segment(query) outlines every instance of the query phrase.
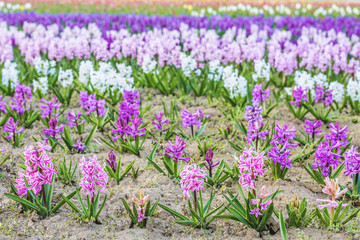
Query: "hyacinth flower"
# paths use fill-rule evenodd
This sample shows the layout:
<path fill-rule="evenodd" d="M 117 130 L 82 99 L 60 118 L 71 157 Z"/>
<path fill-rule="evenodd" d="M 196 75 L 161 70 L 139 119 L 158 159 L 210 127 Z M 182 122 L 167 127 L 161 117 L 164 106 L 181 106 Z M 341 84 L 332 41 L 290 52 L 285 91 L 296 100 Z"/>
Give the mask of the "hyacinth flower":
<path fill-rule="evenodd" d="M 95 221 L 96 223 L 100 223 L 99 216 L 105 204 L 107 198 L 106 194 L 101 205 L 99 207 L 100 199 L 100 193 L 106 191 L 106 185 L 108 181 L 108 176 L 104 169 L 105 166 L 100 165 L 96 157 L 89 157 L 88 161 L 84 156 L 80 161 L 80 170 L 81 176 L 80 184 L 81 190 L 76 190 L 76 194 L 79 202 L 81 206 L 81 210 L 74 205 L 68 198 L 62 195 L 64 201 L 79 215 L 86 221 Z M 80 193 L 86 197 L 86 207 Z"/>
<path fill-rule="evenodd" d="M 315 95 L 314 99 L 312 98 L 310 93 L 309 101 L 303 102 L 302 106 L 304 106 L 309 112 L 312 115 L 318 120 L 320 120 L 325 123 L 332 121 L 333 121 L 332 113 L 333 109 L 328 107 L 334 102 L 333 97 L 333 93 L 332 95 L 333 90 L 325 90 L 325 89 L 322 85 L 318 85 L 315 91 Z M 319 104 L 323 102 L 323 105 Z"/>
<path fill-rule="evenodd" d="M 170 128 L 165 128 L 163 127 L 164 125 L 169 123 L 169 119 L 163 119 L 164 113 L 162 112 L 160 113 L 156 115 L 155 114 L 156 121 L 152 121 L 152 123 L 155 129 L 156 128 L 160 133 L 160 137 L 164 131 L 165 132 Z"/>
<path fill-rule="evenodd" d="M 304 107 L 305 104 L 309 101 L 309 97 L 308 88 L 304 88 L 300 86 L 297 86 L 293 88 L 291 97 L 288 94 L 285 103 L 288 108 L 295 118 L 302 120 L 309 111 L 309 110 Z"/>
<path fill-rule="evenodd" d="M 346 124 L 344 127 L 340 127 L 338 122 L 334 123 L 336 124 L 330 123 L 329 125 L 330 129 L 330 133 L 329 133 L 325 135 L 325 139 L 329 141 L 331 144 L 332 145 L 336 145 L 338 142 L 342 149 L 344 149 L 348 146 L 351 141 L 352 140 L 348 138 L 349 132 Z"/>
<path fill-rule="evenodd" d="M 58 145 L 57 140 L 61 139 L 61 136 L 58 135 L 64 131 L 64 126 L 63 124 L 59 125 L 58 120 L 57 118 L 53 118 L 49 121 L 48 126 L 48 128 L 44 128 L 43 131 L 44 136 L 45 134 L 44 140 L 48 143 L 49 143 L 52 148 L 54 148 L 56 145 L 57 143 Z"/>
<path fill-rule="evenodd" d="M 11 116 L 6 123 L 3 128 L 4 134 L 3 133 L 3 138 L 15 148 L 21 147 L 24 144 L 20 142 L 22 141 L 22 140 L 26 134 L 24 127 L 18 127 L 19 123 L 19 119 L 15 122 L 13 118 Z"/>
<path fill-rule="evenodd" d="M 211 117 L 209 115 L 205 117 L 202 111 L 200 110 L 196 110 L 198 111 L 194 114 L 190 114 L 192 113 L 185 109 L 184 109 L 181 116 L 182 122 L 182 126 L 185 128 L 190 128 L 191 130 L 191 137 L 188 137 L 184 132 L 182 135 L 187 137 L 189 140 L 190 138 L 194 139 L 198 138 L 204 130 L 206 125 L 207 120 Z M 197 130 L 196 132 L 195 130 L 195 126 Z"/>
<path fill-rule="evenodd" d="M 47 101 L 45 98 L 41 99 L 40 108 L 40 112 L 42 120 L 43 119 L 47 121 L 43 121 L 45 124 L 46 126 L 46 122 L 51 121 L 49 120 L 53 118 L 58 118 L 59 114 L 60 114 L 59 110 L 60 110 L 61 103 L 59 103 L 57 98 L 55 96 L 53 101 Z"/>
<path fill-rule="evenodd" d="M 37 143 L 35 147 L 31 146 L 25 149 L 25 164 L 26 170 L 25 174 L 20 172 L 18 173 L 18 177 L 16 180 L 16 185 L 11 184 L 11 188 L 14 194 L 4 194 L 8 197 L 20 203 L 25 211 L 30 209 L 35 210 L 38 214 L 44 218 L 48 217 L 56 212 L 66 201 L 60 201 L 55 207 L 52 202 L 53 197 L 55 174 L 57 174 L 51 159 L 47 154 L 51 147 L 42 143 Z M 66 196 L 69 200 L 75 195 L 76 191 L 75 191 Z"/>
<path fill-rule="evenodd" d="M 167 172 L 168 172 L 166 175 L 165 171 L 154 161 L 155 159 L 155 153 L 159 146 L 159 143 L 156 143 L 152 151 L 149 156 L 147 156 L 149 163 L 153 165 L 159 172 L 165 175 L 176 178 L 179 178 L 179 171 L 178 167 L 179 163 L 182 166 L 184 162 L 188 163 L 190 159 L 190 157 L 184 157 L 182 156 L 184 152 L 186 147 L 186 143 L 184 139 L 180 136 L 176 136 L 176 140 L 174 145 L 171 141 L 168 141 L 165 147 L 164 155 L 163 159 L 163 163 Z"/>
<path fill-rule="evenodd" d="M 264 117 L 268 116 L 271 111 L 277 106 L 277 103 L 276 103 L 272 105 L 267 108 L 266 104 L 263 104 L 269 99 L 270 95 L 270 88 L 263 89 L 262 86 L 262 84 L 255 84 L 252 90 L 252 99 L 251 101 L 253 106 L 256 107 L 262 106 L 263 108 L 264 113 Z"/>
<path fill-rule="evenodd" d="M 229 166 L 223 161 L 225 160 L 214 162 L 213 159 L 214 154 L 211 148 L 208 148 L 208 149 L 205 155 L 205 161 L 201 164 L 204 165 L 208 172 L 207 176 L 206 174 L 207 180 L 207 184 L 214 187 L 218 187 L 230 177 L 230 174 L 227 173 L 226 170 L 230 170 Z M 215 173 L 214 170 L 215 166 L 216 167 L 217 167 Z"/>
<path fill-rule="evenodd" d="M 295 193 L 294 196 L 291 200 L 289 204 L 286 204 L 287 214 L 288 212 L 288 218 L 286 221 L 288 226 L 297 227 L 295 228 L 305 227 L 312 221 L 315 216 L 316 216 L 314 212 L 308 212 L 308 203 L 305 197 L 304 197 L 300 203 L 299 199 Z"/>
<path fill-rule="evenodd" d="M 341 150 L 342 148 L 342 144 L 339 140 L 334 146 L 330 141 L 325 140 L 318 145 L 315 150 L 315 162 L 312 164 L 309 163 L 308 166 L 305 166 L 305 169 L 309 174 L 317 183 L 321 185 L 325 185 L 324 179 L 327 177 L 333 179 L 337 178 L 344 168 L 346 166 L 341 162 L 342 156 Z"/>
<path fill-rule="evenodd" d="M 315 136 L 319 135 L 322 131 L 320 128 L 321 128 L 322 122 L 319 120 L 309 121 L 311 120 L 305 120 L 304 131 L 304 132 L 308 134 L 308 136 L 312 138 L 312 142 L 315 142 Z"/>
<path fill-rule="evenodd" d="M 228 192 L 229 196 L 224 195 L 229 204 L 224 208 L 229 211 L 230 215 L 219 215 L 218 218 L 222 218 L 239 221 L 259 232 L 263 230 L 274 211 L 273 199 L 282 192 L 278 190 L 271 194 L 270 191 L 266 191 L 266 187 L 262 186 L 260 193 L 257 192 L 256 184 L 255 180 L 264 176 L 265 169 L 264 167 L 265 153 L 253 151 L 253 147 L 248 149 L 245 149 L 238 159 L 239 177 L 239 190 L 244 203 L 240 202 L 230 191 Z M 243 191 L 243 187 L 248 192 L 248 196 L 246 197 Z"/>
<path fill-rule="evenodd" d="M 357 151 L 357 147 L 351 146 L 351 147 L 344 155 L 344 159 L 345 169 L 344 174 L 351 177 L 353 181 L 352 197 L 357 198 L 359 197 L 360 191 L 360 183 L 359 185 L 360 179 L 360 175 L 359 177 L 360 169 L 360 156 L 358 152 Z"/>
<path fill-rule="evenodd" d="M 347 188 L 341 190 L 337 179 L 335 180 L 327 177 L 324 181 L 325 182 L 325 186 L 322 191 L 324 193 L 330 196 L 331 199 L 317 199 L 316 201 L 319 203 L 326 203 L 317 206 L 315 213 L 319 220 L 328 228 L 335 226 L 342 226 L 349 222 L 352 218 L 356 217 L 359 212 L 360 212 L 360 208 L 354 211 L 353 213 L 349 214 L 349 209 L 350 211 L 351 204 L 345 204 L 342 202 L 335 201 L 342 196 L 348 191 Z"/>
<path fill-rule="evenodd" d="M 176 223 L 184 225 L 189 225 L 193 227 L 204 229 L 208 228 L 209 224 L 213 222 L 219 213 L 223 211 L 219 209 L 222 209 L 223 204 L 210 211 L 212 202 L 214 202 L 215 196 L 211 190 L 210 199 L 205 203 L 203 202 L 202 191 L 204 191 L 204 185 L 207 180 L 207 177 L 205 171 L 195 164 L 193 165 L 186 165 L 180 175 L 181 178 L 180 183 L 185 198 L 189 199 L 188 206 L 191 217 L 188 217 L 164 205 L 160 204 L 158 205 L 163 209 L 171 214 L 176 218 Z"/>
<path fill-rule="evenodd" d="M 138 197 L 134 195 L 131 199 L 133 204 L 132 203 L 132 207 L 129 207 L 129 206 L 125 199 L 121 199 L 126 210 L 130 216 L 132 222 L 130 228 L 134 225 L 138 226 L 138 227 L 142 228 L 146 227 L 147 222 L 151 217 L 157 208 L 158 202 L 157 200 L 153 206 L 151 206 L 150 197 L 149 195 L 145 195 L 143 189 L 141 189 L 140 191 L 139 189 Z"/>
<path fill-rule="evenodd" d="M 81 93 L 80 91 L 80 105 L 85 112 L 83 115 L 87 122 L 89 122 L 94 125 L 96 125 L 101 132 L 103 131 L 105 126 L 110 120 L 107 113 L 107 109 L 105 107 L 106 103 L 104 99 L 98 101 L 94 93 L 89 95 L 86 91 L 82 91 Z"/>
<path fill-rule="evenodd" d="M 14 120 L 19 120 L 20 125 L 26 127 L 24 128 L 29 128 L 39 117 L 40 116 L 39 111 L 33 111 L 30 104 L 32 100 L 31 86 L 22 85 L 18 82 L 15 87 L 15 92 L 13 97 L 11 97 L 10 108 L 13 113 L 15 113 L 11 115 L 16 119 Z"/>
<path fill-rule="evenodd" d="M 4 100 L 3 102 L 3 97 L 4 96 L 0 95 L 0 116 L 2 113 L 5 114 L 7 113 L 7 108 L 5 102 Z"/>
<path fill-rule="evenodd" d="M 293 159 L 290 159 L 290 155 L 292 154 L 292 150 L 296 150 L 297 144 L 292 143 L 294 140 L 296 131 L 295 127 L 289 129 L 289 124 L 285 124 L 282 128 L 278 123 L 274 130 L 273 138 L 271 142 L 272 147 L 270 149 L 267 155 L 271 158 L 272 161 L 267 161 L 272 171 L 274 180 L 280 179 L 284 179 L 285 176 L 288 170 L 292 167 L 292 163 Z"/>
<path fill-rule="evenodd" d="M 65 107 L 69 106 L 72 96 L 75 90 L 73 82 L 74 78 L 73 74 L 72 69 L 64 70 L 61 67 L 58 76 L 57 83 L 59 84 L 56 88 L 54 85 L 56 84 L 49 84 L 49 86 L 54 94 Z"/>
<path fill-rule="evenodd" d="M 82 118 L 82 113 L 80 112 L 76 113 L 73 111 L 69 112 L 68 111 L 67 118 L 68 122 L 67 124 L 71 129 L 75 129 L 76 132 L 81 135 L 84 131 L 84 126 L 85 120 L 81 120 Z"/>
<path fill-rule="evenodd" d="M 117 160 L 117 158 L 113 151 L 111 149 L 108 154 L 108 157 L 104 160 L 106 160 L 106 164 L 105 169 L 109 176 L 114 179 L 115 179 L 118 185 L 123 178 L 127 175 L 132 168 L 135 162 L 135 160 L 134 160 L 127 166 L 123 172 L 120 171 L 122 165 L 121 158 L 120 156 Z"/>

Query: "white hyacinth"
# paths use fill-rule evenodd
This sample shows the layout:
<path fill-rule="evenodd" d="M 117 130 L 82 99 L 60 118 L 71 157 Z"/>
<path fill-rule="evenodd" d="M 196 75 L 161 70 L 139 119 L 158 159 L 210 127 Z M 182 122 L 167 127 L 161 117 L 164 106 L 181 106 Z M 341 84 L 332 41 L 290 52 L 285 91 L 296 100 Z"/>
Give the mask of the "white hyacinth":
<path fill-rule="evenodd" d="M 36 90 L 37 92 L 38 88 L 43 95 L 47 94 L 48 90 L 48 78 L 46 75 L 45 77 L 41 77 L 37 80 L 34 79 L 33 82 L 33 88 L 35 92 Z"/>
<path fill-rule="evenodd" d="M 147 74 L 147 73 L 154 72 L 155 68 L 156 70 L 157 63 L 156 61 L 151 59 L 149 55 L 145 55 L 143 59 L 143 61 L 141 67 L 143 71 L 143 72 Z"/>
<path fill-rule="evenodd" d="M 11 85 L 10 86 L 12 89 L 15 85 L 15 84 L 19 82 L 18 75 L 19 73 L 18 66 L 16 62 L 11 62 L 8 60 L 7 60 L 4 65 L 4 67 L 2 70 L 2 82 L 1 80 L 2 85 L 7 86 Z"/>
<path fill-rule="evenodd" d="M 187 54 L 182 53 L 180 56 L 181 66 L 183 72 L 186 77 L 190 77 L 191 76 L 191 72 L 196 70 L 197 66 L 197 62 L 196 61 L 193 57 L 189 56 L 185 55 Z"/>
<path fill-rule="evenodd" d="M 216 82 L 220 80 L 223 74 L 224 68 L 224 67 L 220 65 L 220 61 L 218 60 L 214 60 L 209 62 L 209 72 L 208 76 L 209 80 L 216 81 Z"/>
<path fill-rule="evenodd" d="M 353 101 L 359 101 L 360 103 L 360 84 L 359 80 L 349 80 L 348 84 L 347 85 L 347 94 L 352 100 Z"/>
<path fill-rule="evenodd" d="M 247 80 L 242 76 L 238 76 L 238 72 L 236 68 L 235 71 L 232 66 L 229 66 L 224 68 L 224 72 L 223 76 L 224 86 L 229 92 L 230 94 L 230 98 L 234 98 L 240 95 L 242 97 L 246 96 L 247 94 Z"/>
<path fill-rule="evenodd" d="M 344 93 L 345 93 L 344 89 L 344 85 L 338 82 L 331 82 L 329 86 L 329 90 L 332 90 L 332 94 L 333 98 L 334 101 L 339 103 L 340 102 L 341 102 L 344 97 Z"/>
<path fill-rule="evenodd" d="M 263 60 L 255 60 L 254 63 L 254 73 L 252 76 L 254 81 L 257 82 L 258 79 L 264 79 L 267 81 L 271 80 L 270 79 L 270 64 L 266 63 L 265 60 L 261 59 Z"/>
<path fill-rule="evenodd" d="M 42 60 L 39 56 L 38 58 L 35 58 L 33 62 L 35 69 L 39 76 L 44 77 L 42 76 L 54 75 L 56 72 L 56 61 L 54 60 L 50 61 L 46 60 Z"/>
<path fill-rule="evenodd" d="M 61 67 L 60 69 L 58 79 L 59 83 L 63 86 L 61 87 L 66 87 L 70 86 L 73 82 L 74 78 L 73 74 L 72 69 L 65 70 L 65 72 Z"/>
<path fill-rule="evenodd" d="M 80 64 L 79 71 L 79 82 L 87 85 L 90 80 L 90 74 L 94 69 L 93 63 L 91 61 L 87 60 L 86 61 L 82 61 Z"/>

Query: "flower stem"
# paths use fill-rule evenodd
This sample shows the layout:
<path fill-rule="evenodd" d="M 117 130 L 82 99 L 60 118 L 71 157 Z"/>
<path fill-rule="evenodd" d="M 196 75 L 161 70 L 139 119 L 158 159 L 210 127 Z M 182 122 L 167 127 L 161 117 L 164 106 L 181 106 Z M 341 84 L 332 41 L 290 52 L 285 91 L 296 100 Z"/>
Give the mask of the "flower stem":
<path fill-rule="evenodd" d="M 196 191 L 193 192 L 194 196 L 194 211 L 197 212 L 197 198 Z"/>
<path fill-rule="evenodd" d="M 358 185 L 359 177 L 359 173 L 355 174 L 355 177 L 353 187 L 353 195 L 357 195 L 358 193 Z"/>

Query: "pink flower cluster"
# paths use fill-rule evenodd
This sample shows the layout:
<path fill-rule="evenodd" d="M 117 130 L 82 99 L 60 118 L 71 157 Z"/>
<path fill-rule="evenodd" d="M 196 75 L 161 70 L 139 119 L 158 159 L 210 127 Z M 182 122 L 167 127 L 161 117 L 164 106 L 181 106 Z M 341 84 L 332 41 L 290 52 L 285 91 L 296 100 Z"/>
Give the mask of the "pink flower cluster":
<path fill-rule="evenodd" d="M 329 199 L 317 199 L 316 201 L 320 203 L 327 203 L 325 204 L 316 206 L 320 209 L 320 210 L 326 207 L 331 209 L 331 213 L 329 214 L 333 214 L 335 208 L 336 209 L 339 205 L 339 203 L 335 200 L 345 194 L 348 190 L 347 188 L 341 190 L 339 184 L 338 185 L 338 180 L 330 179 L 328 177 L 324 180 L 326 185 L 323 189 L 322 192 L 326 194 L 331 196 L 331 200 Z M 342 204 L 342 207 L 346 207 L 348 205 L 346 204 Z"/>
<path fill-rule="evenodd" d="M 270 195 L 270 191 L 265 192 L 266 188 L 264 185 L 261 189 L 261 193 L 259 197 L 259 199 L 251 199 L 250 204 L 251 205 L 255 205 L 255 206 L 250 212 L 250 214 L 255 215 L 255 217 L 257 217 L 262 215 L 264 214 L 260 211 L 266 211 L 267 207 L 272 203 L 272 199 L 268 199 L 266 202 L 265 199 L 266 198 Z"/>
<path fill-rule="evenodd" d="M 82 194 L 85 190 L 85 195 L 89 196 L 92 198 L 98 191 L 102 192 L 106 190 L 106 185 L 108 181 L 108 176 L 106 172 L 104 170 L 104 166 L 101 166 L 97 160 L 95 154 L 94 157 L 89 157 L 88 161 L 84 156 L 80 161 L 80 171 L 82 175 L 80 182 L 81 190 Z"/>
<path fill-rule="evenodd" d="M 207 182 L 205 171 L 200 169 L 200 167 L 195 164 L 193 165 L 186 165 L 183 169 L 183 170 L 180 174 L 181 180 L 180 182 L 184 197 L 190 198 L 190 193 L 195 191 L 199 192 L 200 189 L 204 190 L 204 189 L 203 185 L 206 180 Z"/>
<path fill-rule="evenodd" d="M 142 188 L 140 191 L 139 189 L 139 195 L 138 199 L 134 194 L 133 197 L 130 199 L 133 201 L 137 208 L 136 208 L 138 215 L 138 222 L 141 222 L 148 217 L 144 216 L 145 212 L 146 206 L 149 200 L 150 196 L 148 195 L 145 196 L 144 191 Z"/>
<path fill-rule="evenodd" d="M 254 152 L 252 147 L 248 149 L 245 149 L 238 159 L 239 164 L 238 165 L 239 171 L 240 169 L 239 182 L 243 188 L 244 187 L 245 187 L 247 191 L 250 188 L 255 190 L 255 180 L 257 176 L 262 177 L 263 177 L 264 173 L 266 170 L 264 167 L 265 153 L 263 152 Z"/>
<path fill-rule="evenodd" d="M 29 148 L 25 148 L 25 158 L 26 174 L 19 172 L 18 175 L 19 175 L 16 181 L 17 194 L 20 196 L 26 196 L 28 190 L 25 184 L 24 177 L 25 177 L 30 187 L 29 190 L 33 190 L 36 195 L 41 191 L 43 184 L 53 184 L 52 181 L 53 174 L 58 173 L 54 170 L 54 166 L 50 157 L 45 153 L 51 149 L 51 147 L 42 143 L 37 143 L 37 146 L 35 147 L 30 146 Z"/>

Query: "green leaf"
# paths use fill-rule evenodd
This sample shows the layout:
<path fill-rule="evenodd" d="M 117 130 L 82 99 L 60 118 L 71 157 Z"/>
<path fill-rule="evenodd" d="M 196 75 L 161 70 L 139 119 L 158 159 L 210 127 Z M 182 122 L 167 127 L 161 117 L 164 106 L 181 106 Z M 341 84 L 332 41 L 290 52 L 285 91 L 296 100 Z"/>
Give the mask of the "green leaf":
<path fill-rule="evenodd" d="M 280 214 L 279 221 L 280 229 L 282 240 L 287 240 L 287 232 L 285 223 L 282 212 L 280 210 Z"/>
<path fill-rule="evenodd" d="M 62 200 L 53 208 L 52 209 L 50 212 L 50 214 L 52 214 L 56 212 L 64 203 L 65 205 L 65 200 Z M 76 192 L 78 191 L 76 190 L 74 191 L 65 197 L 69 200 L 76 194 Z"/>
<path fill-rule="evenodd" d="M 101 212 L 102 211 L 106 201 L 107 197 L 107 195 L 105 195 L 103 202 L 98 212 L 96 213 L 95 218 L 97 220 Z"/>
<path fill-rule="evenodd" d="M 190 219 L 183 215 L 169 208 L 168 207 L 161 204 L 158 204 L 161 208 L 173 215 L 185 221 L 190 221 Z"/>
<path fill-rule="evenodd" d="M 93 137 L 97 130 L 97 126 L 94 126 L 89 134 L 86 139 L 84 143 L 84 145 L 88 148 L 91 141 Z"/>
<path fill-rule="evenodd" d="M 62 195 L 61 196 L 66 203 L 77 213 L 80 214 L 82 214 L 82 212 L 69 200 L 66 196 Z"/>
<path fill-rule="evenodd" d="M 274 206 L 273 201 L 268 207 L 261 220 L 260 223 L 256 229 L 259 233 L 260 232 L 263 230 L 271 216 L 274 210 Z"/>
<path fill-rule="evenodd" d="M 18 196 L 12 194 L 6 193 L 5 192 L 5 196 L 22 204 L 38 212 L 40 212 L 40 208 L 29 201 L 26 200 Z"/>

